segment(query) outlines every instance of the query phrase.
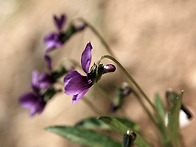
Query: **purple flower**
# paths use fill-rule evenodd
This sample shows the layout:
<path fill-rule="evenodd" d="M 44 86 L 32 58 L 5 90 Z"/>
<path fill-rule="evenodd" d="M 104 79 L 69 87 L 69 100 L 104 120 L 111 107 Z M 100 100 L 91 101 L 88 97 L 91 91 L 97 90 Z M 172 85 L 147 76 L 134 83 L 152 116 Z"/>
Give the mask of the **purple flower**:
<path fill-rule="evenodd" d="M 40 75 L 38 80 L 39 84 L 39 88 L 42 89 L 47 88 L 53 85 L 56 81 L 57 80 L 53 79 L 52 75 L 51 75 L 47 73 L 44 73 Z"/>
<path fill-rule="evenodd" d="M 63 34 L 59 32 L 60 33 L 58 33 L 53 32 L 49 34 L 44 38 L 44 42 L 46 45 L 46 52 L 48 52 L 56 48 L 59 48 L 63 46 L 64 42 L 63 38 Z"/>
<path fill-rule="evenodd" d="M 66 16 L 63 14 L 58 18 L 55 14 L 53 18 L 54 20 L 54 22 L 58 30 L 61 31 L 63 28 L 66 22 Z"/>
<path fill-rule="evenodd" d="M 39 94 L 34 93 L 36 92 L 30 92 L 23 94 L 19 99 L 19 101 L 22 107 L 31 109 L 30 112 L 30 116 L 32 116 L 36 114 L 36 113 L 41 114 L 44 109 L 44 108 L 46 104 L 46 103 L 43 99 L 43 97 Z"/>
<path fill-rule="evenodd" d="M 32 81 L 31 86 L 34 91 L 38 91 L 38 92 L 45 88 L 47 88 L 51 86 L 55 83 L 55 81 L 51 75 L 47 73 L 42 73 L 39 77 L 39 75 L 38 71 L 34 71 L 32 75 Z"/>
<path fill-rule="evenodd" d="M 30 116 L 32 116 L 36 114 L 36 113 L 40 114 L 43 110 L 45 106 L 46 103 L 44 102 L 43 98 L 40 93 L 41 90 L 39 80 L 39 75 L 37 71 L 34 71 L 32 74 L 32 81 L 31 86 L 33 91 L 31 92 L 26 93 L 22 95 L 19 99 L 19 101 L 22 107 L 26 108 L 30 108 L 31 109 L 30 112 Z"/>
<path fill-rule="evenodd" d="M 46 50 L 47 52 L 53 50 L 53 49 L 62 47 L 63 43 L 64 43 L 64 39 L 63 38 L 64 34 L 63 34 L 62 30 L 66 22 L 66 16 L 63 14 L 58 18 L 55 14 L 53 18 L 55 24 L 58 31 L 59 32 L 54 32 L 50 33 L 44 38 L 44 42 L 46 45 Z"/>
<path fill-rule="evenodd" d="M 81 59 L 81 63 L 83 71 L 87 74 L 86 75 L 82 75 L 76 71 L 72 71 L 67 74 L 66 75 L 64 78 L 64 92 L 69 95 L 73 95 L 72 101 L 74 105 L 75 104 L 87 93 L 87 92 L 94 83 L 97 82 L 102 75 L 102 74 L 107 73 L 106 71 L 105 73 L 104 67 L 102 64 L 98 65 L 94 64 L 93 68 L 92 66 L 90 73 L 89 70 L 92 56 L 91 55 L 92 46 L 90 42 L 86 45 L 85 49 L 82 54 Z M 108 72 L 113 71 L 115 70 L 109 70 Z M 97 76 L 97 72 L 98 70 L 98 74 Z"/>
<path fill-rule="evenodd" d="M 54 82 L 52 78 L 49 74 L 45 73 L 44 73 L 39 76 L 38 72 L 36 71 L 35 70 L 32 74 L 32 82 L 31 84 L 32 92 L 28 92 L 22 95 L 19 99 L 19 101 L 22 107 L 31 109 L 30 112 L 30 116 L 32 116 L 36 114 L 36 113 L 40 114 L 43 111 L 46 104 L 45 100 L 44 99 L 44 95 L 41 94 L 41 91 L 42 89 L 50 87 Z"/>
<path fill-rule="evenodd" d="M 69 95 L 73 95 L 72 101 L 75 105 L 86 93 L 93 84 L 93 80 L 88 77 L 88 73 L 91 61 L 91 53 L 92 47 L 91 43 L 88 43 L 86 46 L 86 47 L 82 54 L 81 60 L 81 64 L 83 69 L 86 74 L 85 76 L 82 75 L 76 71 L 72 71 L 67 74 L 66 75 L 64 79 L 64 92 Z"/>

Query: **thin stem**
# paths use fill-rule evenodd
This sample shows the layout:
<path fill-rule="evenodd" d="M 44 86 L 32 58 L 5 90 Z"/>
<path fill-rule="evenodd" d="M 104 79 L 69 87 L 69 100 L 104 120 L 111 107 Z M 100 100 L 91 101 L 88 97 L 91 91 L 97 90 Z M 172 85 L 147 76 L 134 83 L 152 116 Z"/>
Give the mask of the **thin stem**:
<path fill-rule="evenodd" d="M 109 54 L 115 57 L 115 56 L 108 44 L 98 31 L 94 28 L 96 27 L 92 27 L 94 26 L 92 25 L 84 19 L 79 17 L 74 19 L 73 18 L 73 22 L 74 20 L 78 20 L 86 24 L 92 31 L 100 40 L 101 42 L 105 47 Z"/>
<path fill-rule="evenodd" d="M 102 56 L 99 61 L 100 63 L 102 59 L 107 58 L 111 60 L 117 64 L 126 75 L 129 79 L 136 87 L 144 97 L 149 104 L 150 104 L 153 109 L 155 109 L 155 106 L 154 105 L 147 96 L 137 83 L 134 79 L 127 71 L 116 59 L 109 55 L 106 55 Z"/>
<path fill-rule="evenodd" d="M 111 60 L 117 64 L 123 72 L 128 78 L 136 87 L 143 96 L 147 102 L 148 102 L 155 112 L 156 114 L 159 118 L 162 124 L 171 140 L 171 142 L 174 147 L 177 146 L 177 145 L 173 139 L 173 138 L 170 132 L 167 127 L 166 127 L 164 122 L 162 118 L 157 111 L 156 107 L 154 105 L 147 96 L 137 83 L 133 78 L 127 71 L 116 59 L 109 55 L 105 55 L 103 56 L 99 59 L 98 63 L 100 63 L 102 59 L 107 58 Z"/>

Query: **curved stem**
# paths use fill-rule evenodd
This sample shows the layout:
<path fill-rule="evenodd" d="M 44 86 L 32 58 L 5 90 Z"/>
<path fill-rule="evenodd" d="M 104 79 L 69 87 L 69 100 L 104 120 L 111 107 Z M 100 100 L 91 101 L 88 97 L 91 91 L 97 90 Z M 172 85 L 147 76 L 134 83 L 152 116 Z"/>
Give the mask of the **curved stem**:
<path fill-rule="evenodd" d="M 157 111 L 156 107 L 155 106 L 150 100 L 144 92 L 137 83 L 134 79 L 127 71 L 116 59 L 109 55 L 105 55 L 103 56 L 99 59 L 98 64 L 100 63 L 102 59 L 106 58 L 111 60 L 117 64 L 123 72 L 128 78 L 136 87 L 143 96 L 147 102 L 148 102 L 155 112 L 157 116 L 160 120 L 169 137 L 171 140 L 171 142 L 174 147 L 177 146 L 177 145 L 174 140 L 170 132 L 167 127 L 166 127 L 164 122 L 162 118 Z"/>
<path fill-rule="evenodd" d="M 107 58 L 111 60 L 117 64 L 126 75 L 129 79 L 136 87 L 139 91 L 144 97 L 149 104 L 150 104 L 153 109 L 156 109 L 154 105 L 147 96 L 137 83 L 134 79 L 127 71 L 116 59 L 109 55 L 106 55 L 102 56 L 99 60 L 100 63 L 102 59 Z"/>
<path fill-rule="evenodd" d="M 92 31 L 100 40 L 101 42 L 105 47 L 109 54 L 110 54 L 115 57 L 115 56 L 108 44 L 98 31 L 94 28 L 96 27 L 94 27 L 84 19 L 79 17 L 72 20 L 78 20 L 86 24 Z"/>

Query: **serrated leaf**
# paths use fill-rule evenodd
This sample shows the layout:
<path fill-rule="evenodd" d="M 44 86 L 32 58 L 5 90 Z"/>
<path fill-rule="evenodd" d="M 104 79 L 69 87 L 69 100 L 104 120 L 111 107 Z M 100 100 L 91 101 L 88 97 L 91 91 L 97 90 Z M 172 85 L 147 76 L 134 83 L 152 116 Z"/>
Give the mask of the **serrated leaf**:
<path fill-rule="evenodd" d="M 180 95 L 177 97 L 173 103 L 173 104 L 169 111 L 168 118 L 168 129 L 169 129 L 174 140 L 177 145 L 179 146 L 179 136 L 180 138 L 179 133 L 179 114 L 181 107 L 182 102 L 183 90 Z"/>
<path fill-rule="evenodd" d="M 47 131 L 50 131 L 59 135 L 73 142 L 84 145 L 96 147 L 121 147 L 121 143 L 116 141 L 111 138 L 104 135 L 100 133 L 98 133 L 94 131 L 81 128 L 76 127 L 60 126 L 54 126 L 46 128 Z"/>
<path fill-rule="evenodd" d="M 88 118 L 81 121 L 76 124 L 75 125 L 75 126 L 88 129 L 102 129 L 107 130 L 111 129 L 111 128 L 100 120 L 96 119 L 98 118 L 92 117 L 90 118 Z"/>
<path fill-rule="evenodd" d="M 124 135 L 125 134 L 127 133 L 127 130 L 132 130 L 130 131 L 136 130 L 138 131 L 139 130 L 139 126 L 137 124 L 126 119 L 112 117 L 110 116 L 100 116 L 102 117 L 97 118 L 101 120 L 115 130 L 120 133 Z M 134 144 L 135 144 L 139 147 L 150 147 L 150 146 L 140 135 L 136 133 L 137 135 L 136 140 L 135 138 Z"/>

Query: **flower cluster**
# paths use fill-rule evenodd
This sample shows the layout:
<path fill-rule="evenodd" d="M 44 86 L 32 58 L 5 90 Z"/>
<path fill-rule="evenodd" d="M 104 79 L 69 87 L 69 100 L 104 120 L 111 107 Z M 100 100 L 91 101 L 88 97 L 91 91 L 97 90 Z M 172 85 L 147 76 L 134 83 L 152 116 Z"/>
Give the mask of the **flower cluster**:
<path fill-rule="evenodd" d="M 30 86 L 31 86 L 32 91 L 30 92 L 28 92 L 22 95 L 19 99 L 20 104 L 25 108 L 27 108 L 31 109 L 30 114 L 31 117 L 37 113 L 40 114 L 44 109 L 47 102 L 49 100 L 58 92 L 60 92 L 60 90 L 56 89 L 53 87 L 52 86 L 57 82 L 58 78 L 59 78 L 64 75 L 68 72 L 74 68 L 67 67 L 67 68 L 62 66 L 58 69 L 49 73 L 44 72 L 40 76 L 37 70 L 32 73 L 32 82 Z"/>

